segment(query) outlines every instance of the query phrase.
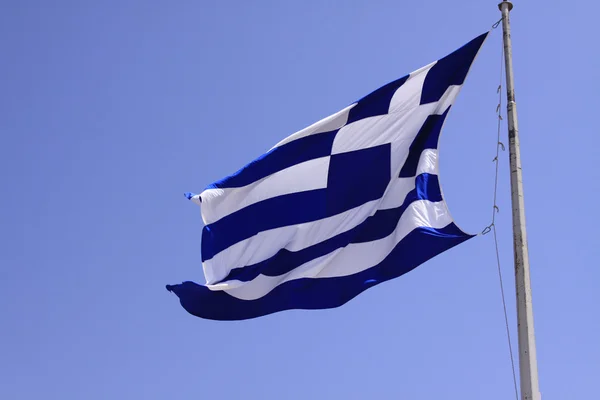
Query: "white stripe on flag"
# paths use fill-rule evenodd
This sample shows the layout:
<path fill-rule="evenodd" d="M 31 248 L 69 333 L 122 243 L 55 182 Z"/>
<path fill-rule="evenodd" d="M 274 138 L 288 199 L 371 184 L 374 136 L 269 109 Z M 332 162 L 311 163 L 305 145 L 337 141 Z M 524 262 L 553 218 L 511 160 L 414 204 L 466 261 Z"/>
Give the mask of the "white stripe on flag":
<path fill-rule="evenodd" d="M 350 110 L 357 104 L 355 103 L 338 112 L 323 119 L 306 128 L 299 131 L 289 136 L 275 145 L 272 149 L 301 138 L 320 133 L 332 131 L 341 128 L 347 123 Z"/>
<path fill-rule="evenodd" d="M 330 157 L 326 156 L 301 163 L 272 174 L 261 180 L 240 188 L 208 189 L 201 193 L 203 208 L 203 220 L 206 225 L 213 223 L 226 216 L 250 205 L 271 198 L 287 194 L 317 189 L 326 188 Z"/>
<path fill-rule="evenodd" d="M 424 81 L 428 71 L 438 62 L 436 61 L 411 73 L 409 79 L 401 86 L 396 91 L 391 99 L 388 112 L 393 113 L 416 107 L 420 105 L 421 94 Z"/>

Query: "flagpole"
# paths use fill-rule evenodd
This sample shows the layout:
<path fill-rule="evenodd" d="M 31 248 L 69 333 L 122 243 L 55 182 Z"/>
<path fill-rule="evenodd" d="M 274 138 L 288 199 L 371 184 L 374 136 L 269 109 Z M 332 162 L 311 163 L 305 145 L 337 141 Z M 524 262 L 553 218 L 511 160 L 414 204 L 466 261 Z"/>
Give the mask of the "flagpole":
<path fill-rule="evenodd" d="M 502 14 L 503 38 L 506 74 L 507 96 L 507 115 L 508 119 L 511 190 L 513 230 L 513 240 L 515 271 L 517 306 L 520 382 L 521 400 L 540 400 L 536 351 L 533 316 L 529 261 L 526 230 L 524 201 L 516 102 L 515 102 L 514 79 L 512 60 L 512 48 L 509 15 L 514 5 L 509 1 L 503 1 L 498 6 Z"/>

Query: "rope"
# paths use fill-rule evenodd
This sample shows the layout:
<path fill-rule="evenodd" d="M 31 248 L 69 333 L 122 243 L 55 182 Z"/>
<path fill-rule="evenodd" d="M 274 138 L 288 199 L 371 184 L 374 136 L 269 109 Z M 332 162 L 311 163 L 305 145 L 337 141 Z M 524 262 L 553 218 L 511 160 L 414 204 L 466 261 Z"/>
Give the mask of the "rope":
<path fill-rule="evenodd" d="M 497 194 L 499 171 L 499 156 L 500 150 L 505 151 L 505 146 L 500 140 L 502 120 L 502 92 L 501 94 L 504 62 L 504 54 L 502 50 L 500 61 L 500 82 L 497 91 L 499 99 L 496 110 L 498 122 L 497 125 L 497 133 L 496 154 L 493 160 L 495 164 L 495 175 L 493 201 L 492 218 L 491 224 L 482 231 L 483 236 L 492 231 L 494 240 L 498 274 L 505 322 L 508 345 L 511 363 L 513 380 L 516 400 L 519 399 L 513 352 L 508 318 L 500 259 L 497 233 L 495 221 L 496 214 L 499 213 L 499 208 L 497 205 Z M 494 30 L 502 20 L 493 25 Z"/>

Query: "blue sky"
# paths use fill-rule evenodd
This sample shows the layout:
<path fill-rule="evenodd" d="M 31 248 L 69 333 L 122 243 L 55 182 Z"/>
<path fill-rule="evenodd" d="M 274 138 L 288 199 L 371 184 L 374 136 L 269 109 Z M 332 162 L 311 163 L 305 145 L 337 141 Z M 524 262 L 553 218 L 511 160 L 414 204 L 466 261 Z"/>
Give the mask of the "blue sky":
<path fill-rule="evenodd" d="M 70 1 L 6 3 L 0 16 L 0 167 L 3 191 L 0 200 L 0 397 L 8 399 L 157 399 L 180 398 L 261 399 L 441 399 L 505 399 L 514 397 L 492 236 L 479 237 L 449 251 L 400 278 L 373 288 L 339 309 L 323 311 L 289 311 L 250 321 L 227 323 L 202 320 L 188 315 L 163 285 L 188 280 L 203 281 L 200 259 L 201 219 L 197 207 L 183 198 L 183 191 L 199 191 L 207 184 L 233 172 L 288 135 L 340 109 L 378 87 L 443 56 L 489 28 L 500 16 L 495 2 L 482 0 L 409 2 L 407 1 L 179 1 Z M 574 0 L 568 4 L 516 1 L 512 16 L 517 100 L 519 112 L 541 389 L 544 400 L 587 397 L 596 393 L 600 366 L 599 220 L 595 200 L 600 194 L 597 111 L 599 61 L 594 18 L 600 10 L 596 2 Z M 501 32 L 498 28 L 486 42 L 447 121 L 441 141 L 441 183 L 454 218 L 467 232 L 481 232 L 491 217 Z M 508 153 L 501 154 L 498 229 L 511 329 L 517 346 L 512 261 Z"/>

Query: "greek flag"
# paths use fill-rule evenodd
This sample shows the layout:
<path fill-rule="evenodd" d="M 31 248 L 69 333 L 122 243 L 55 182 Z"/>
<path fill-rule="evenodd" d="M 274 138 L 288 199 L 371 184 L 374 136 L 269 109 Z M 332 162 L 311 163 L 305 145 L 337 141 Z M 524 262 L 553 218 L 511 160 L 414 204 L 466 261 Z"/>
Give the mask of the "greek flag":
<path fill-rule="evenodd" d="M 486 38 L 486 32 L 447 56 L 386 85 L 338 112 L 284 139 L 266 153 L 232 175 L 210 185 L 199 195 L 187 194 L 188 198 L 200 205 L 204 226 L 202 234 L 202 259 L 206 285 L 189 282 L 166 287 L 176 294 L 185 310 L 198 317 L 219 320 L 242 320 L 291 309 L 323 309 L 341 306 L 368 288 L 405 274 L 431 258 L 471 238 L 455 225 L 444 201 L 438 177 L 438 141 L 443 124 L 464 82 L 473 61 Z"/>

